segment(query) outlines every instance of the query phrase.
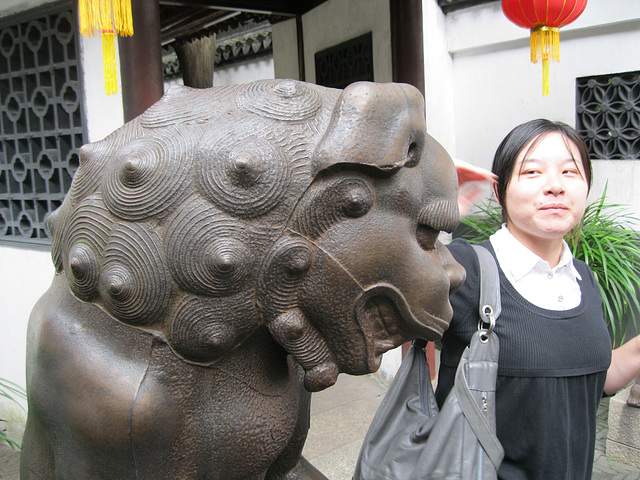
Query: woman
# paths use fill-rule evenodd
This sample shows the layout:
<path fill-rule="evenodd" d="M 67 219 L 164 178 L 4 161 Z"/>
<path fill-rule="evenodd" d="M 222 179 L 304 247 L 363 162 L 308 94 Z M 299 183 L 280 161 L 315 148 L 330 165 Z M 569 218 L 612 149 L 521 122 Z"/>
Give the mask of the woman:
<path fill-rule="evenodd" d="M 492 169 L 496 177 L 494 193 L 503 210 L 504 225 L 483 244 L 496 257 L 500 272 L 502 311 L 495 330 L 501 343 L 496 401 L 497 434 L 505 449 L 505 457 L 499 472 L 499 479 L 574 480 L 591 478 L 594 451 L 596 414 L 602 393 L 611 394 L 628 384 L 640 371 L 640 336 L 612 352 L 608 332 L 603 318 L 600 293 L 592 272 L 585 263 L 573 258 L 563 236 L 579 223 L 585 211 L 591 180 L 591 166 L 587 148 L 580 136 L 569 125 L 535 119 L 512 130 L 498 147 Z M 478 324 L 478 262 L 468 242 L 455 239 L 449 246 L 451 253 L 467 270 L 467 281 L 451 298 L 454 317 L 442 340 L 441 364 L 436 397 L 441 405 L 451 388 L 459 358 Z M 458 165 L 460 183 L 474 177 L 468 166 Z"/>

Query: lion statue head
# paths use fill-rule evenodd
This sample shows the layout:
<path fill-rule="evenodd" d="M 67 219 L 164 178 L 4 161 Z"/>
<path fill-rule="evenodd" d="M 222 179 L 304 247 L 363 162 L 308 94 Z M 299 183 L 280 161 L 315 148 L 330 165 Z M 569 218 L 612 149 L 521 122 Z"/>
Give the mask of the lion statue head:
<path fill-rule="evenodd" d="M 340 372 L 360 374 L 376 371 L 383 353 L 412 337 L 439 338 L 452 316 L 447 294 L 462 281 L 464 273 L 437 239 L 440 231 L 452 232 L 458 222 L 455 169 L 446 152 L 426 134 L 423 98 L 415 88 L 400 84 L 355 83 L 341 91 L 291 80 L 266 80 L 243 85 L 200 90 L 175 86 L 154 106 L 101 141 L 82 147 L 79 168 L 63 205 L 49 217 L 53 260 L 58 273 L 64 272 L 69 289 L 79 300 L 97 305 L 117 321 L 157 336 L 186 362 L 210 366 L 238 347 L 257 329 L 266 326 L 275 340 L 305 369 L 305 388 L 315 392 L 332 384 Z"/>

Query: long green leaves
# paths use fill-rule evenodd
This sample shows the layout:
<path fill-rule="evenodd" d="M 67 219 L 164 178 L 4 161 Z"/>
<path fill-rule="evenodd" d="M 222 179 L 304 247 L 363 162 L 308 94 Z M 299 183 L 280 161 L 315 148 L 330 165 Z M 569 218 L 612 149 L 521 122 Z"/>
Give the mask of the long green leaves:
<path fill-rule="evenodd" d="M 626 206 L 618 204 L 609 204 L 605 203 L 606 189 L 602 196 L 588 206 L 580 224 L 565 237 L 575 257 L 586 262 L 595 274 L 603 299 L 603 314 L 612 331 L 615 346 L 625 342 L 627 325 L 625 320 L 629 317 L 636 331 L 640 304 L 638 298 L 640 290 L 640 234 L 632 228 L 640 226 L 640 221 L 629 213 Z M 500 206 L 492 200 L 481 206 L 478 213 L 461 219 L 464 226 L 461 236 L 473 243 L 485 240 L 500 227 L 502 220 Z"/>
<path fill-rule="evenodd" d="M 19 385 L 4 379 L 0 378 L 0 397 L 5 398 L 18 405 L 21 409 L 25 410 L 19 400 L 26 400 L 26 392 Z M 20 445 L 7 436 L 5 429 L 0 426 L 0 442 L 5 442 L 14 449 L 20 450 Z M 3 419 L 0 419 L 0 422 L 7 422 Z"/>

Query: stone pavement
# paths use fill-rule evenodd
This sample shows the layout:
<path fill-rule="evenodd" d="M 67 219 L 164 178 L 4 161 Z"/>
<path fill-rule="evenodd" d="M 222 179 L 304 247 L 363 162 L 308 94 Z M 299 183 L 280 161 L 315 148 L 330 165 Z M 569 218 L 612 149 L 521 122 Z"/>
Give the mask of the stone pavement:
<path fill-rule="evenodd" d="M 303 454 L 311 463 L 330 480 L 350 480 L 363 438 L 372 419 L 387 389 L 375 374 L 359 377 L 340 375 L 336 385 L 326 390 L 313 395 L 311 410 L 311 426 Z M 635 468 L 607 459 L 604 451 L 608 426 L 607 421 L 609 400 L 604 398 L 598 411 L 597 424 L 597 436 L 593 480 L 640 480 L 640 469 Z M 18 480 L 19 453 L 11 450 L 4 445 L 0 445 L 0 480 Z"/>
<path fill-rule="evenodd" d="M 640 469 L 607 459 L 605 452 L 605 447 L 608 428 L 608 416 L 609 398 L 606 398 L 601 401 L 597 416 L 597 433 L 593 475 L 593 480 L 636 480 L 640 479 Z"/>

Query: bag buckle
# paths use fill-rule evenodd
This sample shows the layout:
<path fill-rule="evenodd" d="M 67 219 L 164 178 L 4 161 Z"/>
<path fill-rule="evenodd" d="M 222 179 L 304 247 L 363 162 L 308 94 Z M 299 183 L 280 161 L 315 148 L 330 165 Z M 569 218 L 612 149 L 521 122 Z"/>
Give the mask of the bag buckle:
<path fill-rule="evenodd" d="M 478 323 L 478 330 L 484 332 L 480 336 L 480 340 L 484 343 L 486 343 L 493 332 L 495 325 L 495 319 L 493 307 L 489 305 L 485 305 L 481 307 L 482 316 Z M 484 326 L 488 325 L 488 327 Z"/>

